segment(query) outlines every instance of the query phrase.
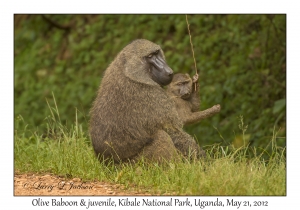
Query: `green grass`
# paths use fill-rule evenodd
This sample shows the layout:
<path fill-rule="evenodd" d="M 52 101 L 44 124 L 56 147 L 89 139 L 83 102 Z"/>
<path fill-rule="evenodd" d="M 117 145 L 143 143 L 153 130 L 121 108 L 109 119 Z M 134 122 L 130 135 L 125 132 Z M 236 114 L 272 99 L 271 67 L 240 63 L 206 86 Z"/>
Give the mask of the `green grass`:
<path fill-rule="evenodd" d="M 16 126 L 14 146 L 14 156 L 15 170 L 19 173 L 26 173 L 30 172 L 39 173 L 51 173 L 70 177 L 80 177 L 85 181 L 92 180 L 105 181 L 105 182 L 122 184 L 127 188 L 135 188 L 153 194 L 198 195 L 286 195 L 286 171 L 285 148 L 280 148 L 275 145 L 276 133 L 269 143 L 272 148 L 271 154 L 266 150 L 256 151 L 259 149 L 244 146 L 237 149 L 230 146 L 213 145 L 205 147 L 207 154 L 206 160 L 174 162 L 162 166 L 155 164 L 147 164 L 142 161 L 134 165 L 130 164 L 116 165 L 112 164 L 106 165 L 97 160 L 94 154 L 88 135 L 82 131 L 80 126 L 76 121 L 74 126 L 68 129 L 55 120 L 52 112 L 52 117 L 48 123 L 48 135 L 40 135 L 25 129 L 20 129 L 16 121 Z M 268 158 L 265 159 L 266 154 Z"/>

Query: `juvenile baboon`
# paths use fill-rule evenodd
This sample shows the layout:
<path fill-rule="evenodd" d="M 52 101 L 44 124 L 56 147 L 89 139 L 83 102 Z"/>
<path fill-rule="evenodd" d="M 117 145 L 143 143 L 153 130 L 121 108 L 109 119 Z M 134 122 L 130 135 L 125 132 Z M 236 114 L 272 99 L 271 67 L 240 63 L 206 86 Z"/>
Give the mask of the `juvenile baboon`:
<path fill-rule="evenodd" d="M 106 70 L 90 113 L 90 134 L 96 155 L 108 159 L 112 159 L 116 162 L 131 160 L 135 160 L 142 156 L 148 159 L 159 161 L 163 159 L 169 160 L 173 158 L 177 158 L 178 151 L 184 155 L 191 153 L 201 156 L 203 152 L 193 138 L 182 130 L 183 126 L 178 117 L 174 102 L 171 100 L 162 86 L 168 85 L 171 81 L 173 76 L 173 71 L 167 64 L 165 60 L 164 54 L 159 45 L 153 43 L 147 40 L 140 39 L 134 41 L 125 47 L 116 57 Z"/>
<path fill-rule="evenodd" d="M 184 125 L 188 125 L 200 122 L 201 120 L 211 116 L 219 112 L 222 106 L 218 105 L 215 105 L 212 107 L 203 111 L 200 111 L 200 99 L 199 92 L 198 75 L 194 75 L 193 79 L 187 74 L 178 73 L 173 76 L 172 82 L 167 86 L 167 93 L 175 103 L 176 107 L 179 117 Z"/>

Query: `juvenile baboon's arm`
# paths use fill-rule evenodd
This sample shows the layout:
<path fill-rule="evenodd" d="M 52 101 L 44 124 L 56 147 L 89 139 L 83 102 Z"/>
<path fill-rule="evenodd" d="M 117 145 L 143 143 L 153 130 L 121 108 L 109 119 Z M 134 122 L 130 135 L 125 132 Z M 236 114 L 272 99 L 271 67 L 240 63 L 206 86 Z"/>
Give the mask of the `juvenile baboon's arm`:
<path fill-rule="evenodd" d="M 191 97 L 190 100 L 191 106 L 192 104 L 191 111 L 194 112 L 200 111 L 200 98 L 199 89 L 198 76 L 197 74 L 193 76 L 192 80 L 193 84 Z"/>
<path fill-rule="evenodd" d="M 192 112 L 195 112 L 200 111 L 200 97 L 199 90 L 199 86 L 197 83 L 196 90 L 193 90 L 193 92 L 190 99 L 190 102 L 192 106 L 191 109 Z"/>
<path fill-rule="evenodd" d="M 212 116 L 217 113 L 220 112 L 221 106 L 219 105 L 214 105 L 214 106 L 210 108 L 203 111 L 194 112 L 189 115 L 182 116 L 183 123 L 184 125 L 188 125 L 200 122 L 201 120 L 209 117 Z"/>

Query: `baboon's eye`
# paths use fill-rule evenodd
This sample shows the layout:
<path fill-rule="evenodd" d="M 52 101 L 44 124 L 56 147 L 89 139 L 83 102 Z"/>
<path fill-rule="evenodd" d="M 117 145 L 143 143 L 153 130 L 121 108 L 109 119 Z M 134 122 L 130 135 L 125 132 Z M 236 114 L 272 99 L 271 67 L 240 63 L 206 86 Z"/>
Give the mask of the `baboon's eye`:
<path fill-rule="evenodd" d="M 154 56 L 152 55 L 157 55 L 159 52 L 159 50 L 156 50 L 156 51 L 146 56 L 148 58 L 152 58 Z"/>

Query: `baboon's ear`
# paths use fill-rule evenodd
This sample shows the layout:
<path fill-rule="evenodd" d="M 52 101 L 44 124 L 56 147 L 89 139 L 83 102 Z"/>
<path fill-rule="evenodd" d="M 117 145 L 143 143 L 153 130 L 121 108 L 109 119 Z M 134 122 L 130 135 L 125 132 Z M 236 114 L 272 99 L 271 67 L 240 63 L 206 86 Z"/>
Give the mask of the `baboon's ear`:
<path fill-rule="evenodd" d="M 124 66 L 125 67 L 124 72 L 125 76 L 134 81 L 137 82 L 149 85 L 155 86 L 159 86 L 159 84 L 158 84 L 151 79 L 149 70 L 147 66 L 148 66 L 145 60 L 139 59 L 141 58 L 135 58 L 137 59 L 133 59 L 127 60 Z"/>

